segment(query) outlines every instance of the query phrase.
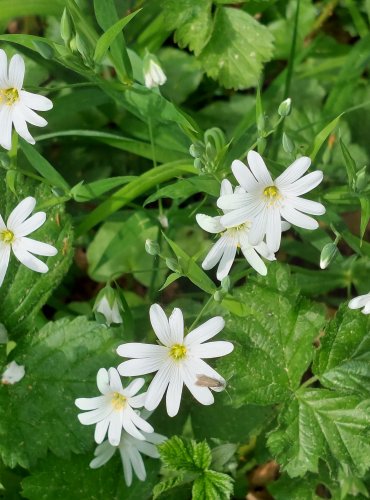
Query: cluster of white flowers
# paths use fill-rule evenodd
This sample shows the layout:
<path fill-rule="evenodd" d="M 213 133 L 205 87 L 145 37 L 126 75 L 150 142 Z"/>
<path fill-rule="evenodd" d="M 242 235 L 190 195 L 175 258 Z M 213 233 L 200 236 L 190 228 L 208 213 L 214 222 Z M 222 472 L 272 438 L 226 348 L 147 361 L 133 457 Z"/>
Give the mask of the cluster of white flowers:
<path fill-rule="evenodd" d="M 150 456 L 158 456 L 154 445 L 166 439 L 154 433 L 154 429 L 140 415 L 139 409 L 144 408 L 152 412 L 159 404 L 166 391 L 166 406 L 168 415 L 172 417 L 178 414 L 184 384 L 197 401 L 207 406 L 214 402 L 214 397 L 210 389 L 218 392 L 226 386 L 225 380 L 203 360 L 228 355 L 233 349 L 233 344 L 225 341 L 207 342 L 222 330 L 225 323 L 221 317 L 214 317 L 185 335 L 183 315 L 180 309 L 175 308 L 168 319 L 159 304 L 153 304 L 150 309 L 150 321 L 160 344 L 129 343 L 118 346 L 117 353 L 121 356 L 131 359 L 120 364 L 118 368 L 100 369 L 97 375 L 97 386 L 102 396 L 87 398 L 78 398 L 75 403 L 78 408 L 87 412 L 78 414 L 79 421 L 85 425 L 95 424 L 95 441 L 100 445 L 96 451 L 96 457 L 91 464 L 92 468 L 105 464 L 118 446 L 122 457 L 126 483 L 131 484 L 133 469 L 140 480 L 145 480 L 145 470 L 140 452 Z M 143 378 L 134 379 L 127 387 L 123 388 L 120 376 L 130 376 L 144 375 L 157 372 L 145 393 L 137 394 L 145 384 Z M 102 444 L 107 432 L 109 440 Z"/>

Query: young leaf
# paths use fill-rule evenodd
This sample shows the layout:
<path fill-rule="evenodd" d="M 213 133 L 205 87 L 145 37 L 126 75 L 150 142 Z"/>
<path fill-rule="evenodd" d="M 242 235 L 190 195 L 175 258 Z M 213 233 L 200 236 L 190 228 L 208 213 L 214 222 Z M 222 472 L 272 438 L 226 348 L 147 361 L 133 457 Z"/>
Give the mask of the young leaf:
<path fill-rule="evenodd" d="M 356 394 L 365 398 L 370 398 L 370 318 L 355 311 L 351 311 L 345 303 L 325 330 L 325 334 L 321 340 L 321 345 L 315 357 L 313 368 L 314 374 L 318 376 L 321 383 L 329 388 L 350 394 Z"/>
<path fill-rule="evenodd" d="M 176 470 L 192 472 L 201 472 L 210 466 L 212 458 L 210 449 L 208 445 L 205 441 L 198 443 L 194 441 L 187 442 L 178 436 L 174 436 L 161 445 L 159 447 L 161 459 L 166 467 L 172 470 Z"/>
<path fill-rule="evenodd" d="M 207 470 L 194 481 L 192 492 L 192 498 L 195 499 L 220 500 L 226 500 L 230 499 L 233 492 L 233 481 L 231 477 L 223 473 L 211 470 Z"/>
<path fill-rule="evenodd" d="M 339 464 L 348 466 L 353 473 L 362 476 L 370 466 L 370 400 L 365 400 L 355 395 L 341 395 L 325 389 L 316 389 L 312 390 L 303 390 L 296 394 L 296 398 L 286 404 L 284 411 L 280 414 L 280 426 L 270 434 L 268 441 L 269 448 L 278 461 L 291 477 L 301 476 L 308 471 L 317 473 L 320 459 L 326 461 L 330 467 L 336 469 Z"/>
<path fill-rule="evenodd" d="M 355 162 L 350 154 L 349 150 L 348 150 L 343 141 L 341 137 L 340 140 L 340 144 L 342 153 L 346 168 L 347 171 L 348 183 L 350 190 L 353 190 L 355 180 L 356 176 L 356 166 Z"/>
<path fill-rule="evenodd" d="M 69 457 L 71 452 L 80 453 L 90 449 L 93 431 L 80 424 L 77 418 L 78 409 L 74 405 L 74 398 L 98 394 L 95 379 L 98 368 L 115 362 L 115 349 L 119 342 L 112 329 L 107 329 L 94 322 L 90 322 L 84 317 L 79 317 L 74 320 L 63 319 L 55 323 L 50 322 L 36 334 L 30 334 L 21 340 L 12 354 L 18 363 L 25 366 L 25 376 L 21 381 L 13 385 L 0 385 L 0 455 L 6 465 L 13 467 L 18 464 L 25 468 L 35 464 L 38 459 L 46 456 L 47 449 L 61 457 Z"/>

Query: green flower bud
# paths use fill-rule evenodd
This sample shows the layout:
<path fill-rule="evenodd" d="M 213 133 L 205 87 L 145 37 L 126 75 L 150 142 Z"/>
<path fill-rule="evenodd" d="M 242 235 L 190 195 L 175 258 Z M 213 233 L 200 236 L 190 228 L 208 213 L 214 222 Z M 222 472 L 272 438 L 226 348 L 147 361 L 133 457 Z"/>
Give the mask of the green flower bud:
<path fill-rule="evenodd" d="M 146 239 L 145 244 L 145 249 L 148 254 L 154 256 L 159 254 L 160 252 L 160 248 L 158 244 L 158 243 L 150 239 Z"/>
<path fill-rule="evenodd" d="M 293 142 L 288 136 L 285 132 L 283 132 L 282 141 L 283 148 L 285 152 L 290 154 L 294 152 L 295 147 Z"/>
<path fill-rule="evenodd" d="M 331 242 L 331 243 L 326 244 L 323 248 L 321 252 L 320 259 L 320 268 L 322 269 L 326 269 L 338 253 L 338 249 L 335 243 Z"/>
<path fill-rule="evenodd" d="M 66 45 L 68 45 L 70 42 L 73 36 L 73 23 L 71 18 L 66 8 L 65 8 L 62 15 L 60 26 L 60 30 L 61 36 Z"/>
<path fill-rule="evenodd" d="M 279 106 L 278 110 L 278 114 L 283 117 L 285 117 L 289 115 L 291 111 L 291 98 L 288 98 L 282 102 Z"/>
<path fill-rule="evenodd" d="M 356 179 L 356 190 L 360 192 L 364 190 L 367 187 L 368 183 L 366 168 L 368 167 L 364 166 L 357 174 Z"/>
<path fill-rule="evenodd" d="M 123 311 L 123 306 L 119 296 L 119 292 L 108 285 L 100 291 L 96 299 L 93 309 L 95 313 L 96 319 L 100 323 L 102 318 L 105 318 L 103 322 L 110 326 L 112 322 L 118 324 L 123 322 L 120 311 Z"/>

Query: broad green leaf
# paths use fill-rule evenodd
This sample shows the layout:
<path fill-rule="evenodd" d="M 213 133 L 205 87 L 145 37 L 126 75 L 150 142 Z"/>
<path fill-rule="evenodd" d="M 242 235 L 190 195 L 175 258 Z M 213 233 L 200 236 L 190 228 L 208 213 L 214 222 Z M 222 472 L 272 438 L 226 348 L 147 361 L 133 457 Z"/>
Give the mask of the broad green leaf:
<path fill-rule="evenodd" d="M 299 290 L 290 275 L 287 267 L 277 264 L 269 266 L 267 278 L 262 277 L 244 286 L 234 290 L 232 301 L 224 300 L 222 304 L 234 313 L 226 322 L 227 337 L 236 345 L 234 351 L 225 359 L 220 360 L 217 366 L 223 375 L 229 382 L 229 391 L 233 406 L 237 407 L 246 404 L 254 404 L 267 405 L 284 401 L 298 389 L 303 375 L 313 357 L 313 341 L 318 336 L 324 320 L 321 308 L 299 295 Z"/>
<path fill-rule="evenodd" d="M 226 7 L 218 7 L 215 15 L 212 34 L 207 44 L 200 54 L 199 59 L 208 76 L 217 80 L 222 85 L 227 88 L 242 89 L 257 85 L 264 63 L 271 59 L 273 50 L 273 39 L 268 29 L 259 23 L 251 16 L 244 11 L 239 9 Z"/>
<path fill-rule="evenodd" d="M 122 466 L 118 453 L 105 465 L 97 469 L 90 469 L 89 464 L 93 457 L 93 453 L 81 455 L 75 455 L 68 461 L 51 455 L 32 470 L 32 474 L 22 481 L 22 495 L 29 500 L 108 500 L 149 500 L 151 496 L 151 491 L 157 479 L 159 464 L 158 460 L 144 458 L 145 467 L 147 475 L 145 481 L 134 479 L 131 487 L 127 487 L 124 481 Z"/>
<path fill-rule="evenodd" d="M 146 239 L 157 240 L 158 232 L 158 225 L 143 212 L 137 211 L 126 220 L 113 221 L 109 221 L 103 224 L 97 233 L 94 239 L 88 248 L 87 255 L 89 266 L 88 272 L 92 279 L 96 281 L 105 282 L 116 278 L 125 273 L 132 273 L 137 280 L 145 286 L 149 286 L 151 280 L 153 265 L 153 257 L 145 252 L 145 243 Z M 159 280 L 163 280 L 164 276 L 163 272 L 159 272 Z"/>
<path fill-rule="evenodd" d="M 233 479 L 226 474 L 211 470 L 207 470 L 195 480 L 192 490 L 192 498 L 196 499 L 219 500 L 226 500 L 230 499 L 233 492 Z"/>
<path fill-rule="evenodd" d="M 182 48 L 188 47 L 190 51 L 194 52 L 197 57 L 206 44 L 210 36 L 212 28 L 212 19 L 211 14 L 212 4 L 212 0 L 200 0 L 196 2 L 192 0 L 164 0 L 162 4 L 165 21 L 170 30 L 175 30 L 175 42 Z"/>
<path fill-rule="evenodd" d="M 34 169 L 39 173 L 54 187 L 60 187 L 63 191 L 68 192 L 70 188 L 68 184 L 65 180 L 53 166 L 31 145 L 23 139 L 20 139 L 20 145 L 24 154 Z"/>
<path fill-rule="evenodd" d="M 179 199 L 183 200 L 197 193 L 203 192 L 217 197 L 219 194 L 221 184 L 210 176 L 196 176 L 194 177 L 178 181 L 172 184 L 159 189 L 146 200 L 144 205 L 154 202 L 161 198 Z"/>
<path fill-rule="evenodd" d="M 320 459 L 326 461 L 331 468 L 337 468 L 339 464 L 343 466 L 347 465 L 354 474 L 362 476 L 370 466 L 370 400 L 365 400 L 355 395 L 343 395 L 324 389 L 303 390 L 296 394 L 296 398 L 286 405 L 280 416 L 279 428 L 271 433 L 268 440 L 269 448 L 277 460 L 291 477 L 301 476 L 308 471 L 317 473 Z"/>
<path fill-rule="evenodd" d="M 126 25 L 139 13 L 141 9 L 139 9 L 126 16 L 122 19 L 118 21 L 109 28 L 105 32 L 99 39 L 96 45 L 94 56 L 95 62 L 100 63 L 104 57 L 109 48 L 112 44 L 116 38 L 121 32 Z"/>
<path fill-rule="evenodd" d="M 174 436 L 159 446 L 160 456 L 162 461 L 167 468 L 171 470 L 175 470 L 193 472 L 201 472 L 209 468 L 212 459 L 211 455 L 211 451 L 205 440 L 199 443 L 192 440 L 190 441 L 186 441 L 178 436 Z"/>
<path fill-rule="evenodd" d="M 316 493 L 316 489 L 320 481 L 318 477 L 313 475 L 307 475 L 303 478 L 292 479 L 286 474 L 282 474 L 277 481 L 275 481 L 268 485 L 268 490 L 273 496 L 275 500 L 297 500 L 318 500 L 318 497 Z"/>
<path fill-rule="evenodd" d="M 55 288 L 59 285 L 68 270 L 72 259 L 73 249 L 73 235 L 70 217 L 65 213 L 63 204 L 59 204 L 46 210 L 46 221 L 41 228 L 31 234 L 30 238 L 51 244 L 58 249 L 58 254 L 51 258 L 40 257 L 49 266 L 49 271 L 44 274 L 37 273 L 20 264 L 13 255 L 3 284 L 0 288 L 0 320 L 9 330 L 11 338 L 33 330 L 35 319 Z M 44 185 L 35 186 L 33 182 L 18 177 L 16 184 L 17 198 L 6 188 L 5 183 L 0 183 L 0 213 L 5 220 L 21 200 L 31 195 L 35 197 L 39 205 L 52 196 L 51 189 Z"/>
<path fill-rule="evenodd" d="M 74 200 L 78 202 L 83 202 L 99 198 L 103 194 L 117 187 L 121 186 L 130 182 L 136 178 L 136 176 L 122 176 L 116 177 L 103 179 L 86 184 L 80 183 L 73 187 L 70 192 Z"/>
<path fill-rule="evenodd" d="M 153 487 L 153 500 L 155 500 L 160 497 L 164 493 L 170 490 L 181 487 L 182 491 L 186 484 L 191 482 L 191 479 L 188 477 L 184 477 L 183 473 L 176 473 L 176 476 L 168 478 L 161 481 Z"/>
<path fill-rule="evenodd" d="M 370 321 L 369 316 L 361 314 L 357 311 L 351 311 L 345 303 L 325 330 L 325 334 L 320 341 L 321 345 L 316 354 L 313 367 L 314 374 L 318 376 L 321 383 L 326 387 L 350 394 L 356 394 L 365 398 L 370 397 Z"/>
<path fill-rule="evenodd" d="M 25 366 L 25 377 L 19 382 L 13 385 L 0 385 L 0 455 L 6 465 L 13 467 L 18 464 L 27 468 L 41 458 L 45 457 L 48 450 L 61 457 L 68 458 L 72 452 L 79 453 L 90 449 L 93 439 L 93 430 L 81 425 L 77 418 L 78 409 L 74 405 L 75 398 L 99 395 L 95 380 L 98 369 L 103 366 L 109 367 L 115 360 L 115 349 L 120 341 L 114 334 L 118 329 L 109 329 L 92 322 L 87 321 L 85 317 L 79 317 L 74 320 L 63 319 L 55 323 L 50 322 L 37 333 L 30 334 L 20 340 L 12 354 L 17 363 Z"/>

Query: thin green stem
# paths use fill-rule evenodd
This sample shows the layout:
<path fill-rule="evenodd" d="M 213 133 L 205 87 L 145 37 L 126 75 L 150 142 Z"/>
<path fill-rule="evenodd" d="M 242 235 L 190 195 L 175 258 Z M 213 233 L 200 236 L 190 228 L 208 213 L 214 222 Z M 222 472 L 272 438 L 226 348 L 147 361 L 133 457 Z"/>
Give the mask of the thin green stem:
<path fill-rule="evenodd" d="M 156 286 L 156 282 L 158 274 L 159 266 L 159 261 L 160 257 L 159 255 L 155 255 L 154 259 L 149 288 L 148 295 L 151 301 L 154 301 L 155 298 L 157 293 Z M 161 249 L 162 239 L 162 232 L 159 227 L 158 230 L 157 243 L 160 249 Z"/>
<path fill-rule="evenodd" d="M 317 376 L 313 376 L 306 381 L 300 386 L 300 389 L 305 388 L 311 385 L 318 380 L 319 380 L 319 377 Z"/>
<path fill-rule="evenodd" d="M 204 314 L 209 307 L 210 305 L 213 301 L 213 295 L 211 295 L 200 311 L 195 319 L 189 329 L 189 331 L 191 331 L 193 330 L 195 326 Z"/>

